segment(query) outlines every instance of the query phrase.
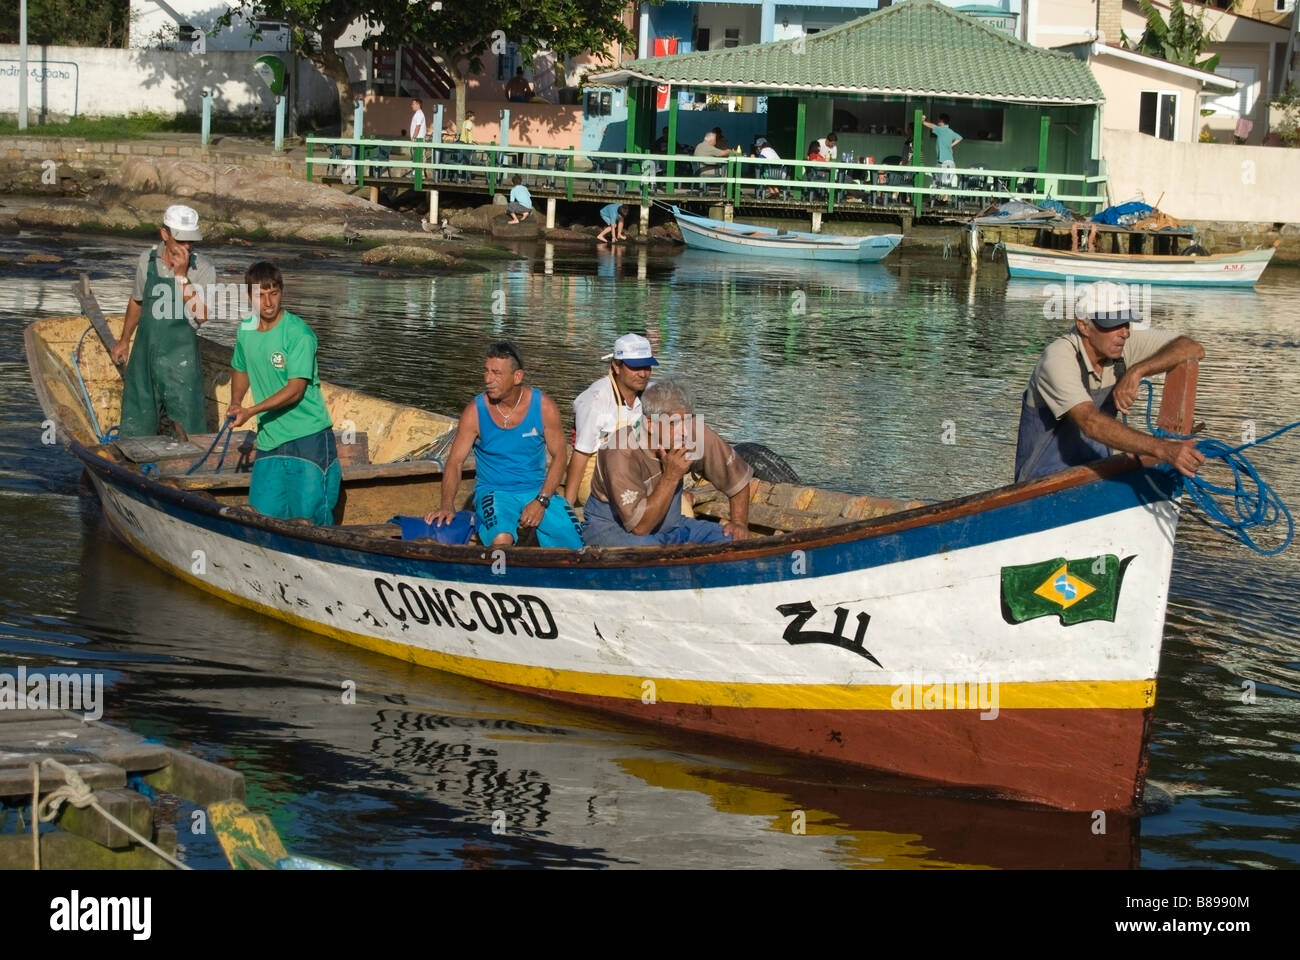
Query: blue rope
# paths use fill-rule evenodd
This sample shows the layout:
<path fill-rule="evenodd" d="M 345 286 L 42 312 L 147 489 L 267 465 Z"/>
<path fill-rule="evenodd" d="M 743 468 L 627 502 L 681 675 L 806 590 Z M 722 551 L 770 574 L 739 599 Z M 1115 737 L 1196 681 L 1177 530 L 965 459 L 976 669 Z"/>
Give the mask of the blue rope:
<path fill-rule="evenodd" d="M 194 462 L 186 471 L 187 476 L 193 473 L 205 463 L 224 435 L 225 441 L 214 473 L 219 473 L 223 464 L 233 432 L 233 417 L 227 417 L 207 450 L 200 459 Z"/>
<path fill-rule="evenodd" d="M 1197 441 L 1196 447 L 1206 458 L 1222 460 L 1233 472 L 1232 487 L 1214 484 L 1200 476 L 1182 477 L 1185 491 L 1203 512 L 1211 524 L 1221 527 L 1256 552 L 1268 556 L 1279 554 L 1289 546 L 1294 536 L 1294 521 L 1291 514 L 1274 489 L 1265 481 L 1243 452 L 1247 448 L 1260 445 L 1300 426 L 1299 420 L 1256 440 L 1234 447 L 1220 440 L 1208 438 Z M 1272 548 L 1265 548 L 1256 543 L 1249 530 L 1258 527 L 1269 527 L 1284 518 L 1288 529 L 1282 543 Z M 1148 431 L 1157 437 L 1176 440 L 1191 439 L 1191 435 L 1178 434 L 1163 430 L 1152 421 L 1154 389 L 1150 380 L 1143 380 L 1141 384 L 1147 388 L 1146 418 Z M 1219 503 L 1216 497 L 1229 497 L 1227 505 Z"/>
<path fill-rule="evenodd" d="M 101 444 L 111 442 L 115 437 L 116 426 L 102 433 L 96 413 L 80 368 L 82 348 L 87 335 L 93 330 L 93 326 L 87 326 L 80 339 L 72 359 L 74 368 L 83 399 L 85 403 L 97 441 Z"/>

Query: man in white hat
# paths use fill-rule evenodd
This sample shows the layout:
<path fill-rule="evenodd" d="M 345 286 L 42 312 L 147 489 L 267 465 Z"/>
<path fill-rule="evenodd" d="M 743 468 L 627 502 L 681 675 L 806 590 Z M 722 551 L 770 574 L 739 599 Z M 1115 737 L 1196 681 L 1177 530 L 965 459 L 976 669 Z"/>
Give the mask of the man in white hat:
<path fill-rule="evenodd" d="M 140 254 L 134 287 L 126 308 L 122 334 L 112 353 L 114 362 L 120 364 L 130 357 L 125 374 L 120 429 L 121 436 L 146 436 L 158 434 L 161 416 L 164 412 L 182 436 L 206 430 L 205 406 L 197 329 L 208 317 L 202 291 L 211 289 L 216 280 L 216 267 L 208 258 L 194 252 L 193 247 L 201 238 L 198 213 L 186 205 L 172 205 L 165 210 L 160 231 L 161 243 Z"/>
<path fill-rule="evenodd" d="M 573 506 L 581 505 L 588 497 L 596 452 L 607 444 L 609 437 L 623 426 L 637 427 L 641 419 L 640 397 L 650 380 L 651 368 L 657 365 L 650 342 L 643 336 L 631 332 L 618 338 L 613 352 L 601 358 L 611 361 L 608 373 L 593 383 L 573 401 L 575 420 L 572 452 L 564 486 L 565 496 Z"/>

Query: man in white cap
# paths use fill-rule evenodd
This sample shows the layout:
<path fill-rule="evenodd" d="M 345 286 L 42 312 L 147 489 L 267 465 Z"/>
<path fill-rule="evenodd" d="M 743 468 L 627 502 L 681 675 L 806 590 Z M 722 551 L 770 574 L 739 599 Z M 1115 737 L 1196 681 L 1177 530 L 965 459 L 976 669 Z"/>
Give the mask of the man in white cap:
<path fill-rule="evenodd" d="M 122 334 L 112 353 L 114 362 L 120 364 L 130 358 L 125 372 L 120 429 L 121 436 L 157 435 L 164 411 L 181 436 L 206 430 L 205 406 L 197 329 L 208 318 L 203 291 L 212 289 L 217 277 L 214 263 L 192 249 L 201 238 L 198 213 L 186 205 L 172 205 L 165 210 L 160 231 L 161 242 L 143 253 L 138 260 L 134 289 L 126 308 Z"/>
<path fill-rule="evenodd" d="M 607 375 L 594 382 L 574 400 L 575 426 L 572 451 L 564 488 L 566 500 L 576 506 L 585 502 L 589 493 L 595 453 L 607 444 L 609 437 L 623 426 L 637 427 L 641 419 L 640 397 L 649 382 L 652 367 L 657 365 L 650 342 L 643 336 L 631 332 L 618 338 L 613 353 L 601 358 L 611 361 Z"/>

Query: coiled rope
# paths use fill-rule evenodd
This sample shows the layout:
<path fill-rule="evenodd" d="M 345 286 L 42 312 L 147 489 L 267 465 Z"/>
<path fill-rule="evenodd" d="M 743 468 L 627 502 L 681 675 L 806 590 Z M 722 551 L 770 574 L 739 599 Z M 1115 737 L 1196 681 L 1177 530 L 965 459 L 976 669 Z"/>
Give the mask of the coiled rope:
<path fill-rule="evenodd" d="M 1220 527 L 1260 555 L 1271 556 L 1283 552 L 1294 538 L 1294 521 L 1290 512 L 1274 489 L 1266 482 L 1243 452 L 1248 448 L 1260 445 L 1300 426 L 1299 420 L 1255 440 L 1234 447 L 1220 440 L 1209 438 L 1199 440 L 1195 447 L 1208 459 L 1219 459 L 1232 470 L 1233 486 L 1218 485 L 1201 476 L 1181 477 L 1185 492 L 1202 511 L 1211 525 Z M 1250 530 L 1275 525 L 1281 518 L 1286 521 L 1286 536 L 1279 545 L 1267 549 L 1256 542 Z M 1165 439 L 1186 440 L 1193 437 L 1164 430 L 1152 421 L 1154 386 L 1148 379 L 1141 383 L 1147 388 L 1146 417 L 1148 431 L 1154 436 Z M 1227 497 L 1226 503 L 1220 502 L 1219 497 Z"/>

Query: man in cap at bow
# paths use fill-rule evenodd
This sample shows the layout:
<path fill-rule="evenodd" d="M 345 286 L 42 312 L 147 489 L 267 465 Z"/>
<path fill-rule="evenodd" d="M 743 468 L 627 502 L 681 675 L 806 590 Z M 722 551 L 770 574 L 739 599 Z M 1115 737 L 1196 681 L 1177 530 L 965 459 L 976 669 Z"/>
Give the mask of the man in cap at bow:
<path fill-rule="evenodd" d="M 1197 341 L 1165 330 L 1130 330 L 1131 310 L 1124 308 L 1090 312 L 1075 319 L 1075 328 L 1049 343 L 1039 360 L 1022 398 L 1015 468 L 1016 483 L 1122 452 L 1147 455 L 1167 462 L 1186 476 L 1193 476 L 1205 460 L 1192 440 L 1180 441 L 1153 437 L 1117 421 L 1117 413 L 1126 414 L 1137 397 L 1141 379 L 1166 372 L 1184 362 L 1203 359 L 1205 351 Z"/>
<path fill-rule="evenodd" d="M 611 361 L 607 374 L 594 382 L 573 401 L 575 420 L 573 446 L 564 487 L 566 499 L 576 507 L 587 500 L 597 451 L 608 443 L 610 436 L 623 426 L 637 427 L 641 419 L 641 395 L 649 382 L 652 368 L 658 364 L 649 341 L 644 336 L 630 333 L 617 338 L 613 352 L 601 358 Z"/>
<path fill-rule="evenodd" d="M 201 239 L 198 213 L 186 205 L 172 205 L 164 211 L 159 243 L 140 254 L 134 287 L 126 308 L 122 334 L 111 355 L 116 364 L 128 361 L 125 375 L 119 433 L 124 437 L 157 435 L 163 412 L 181 434 L 202 433 L 206 429 L 205 406 L 197 329 L 208 318 L 203 291 L 211 289 L 216 280 L 216 269 L 211 260 L 192 249 Z"/>

